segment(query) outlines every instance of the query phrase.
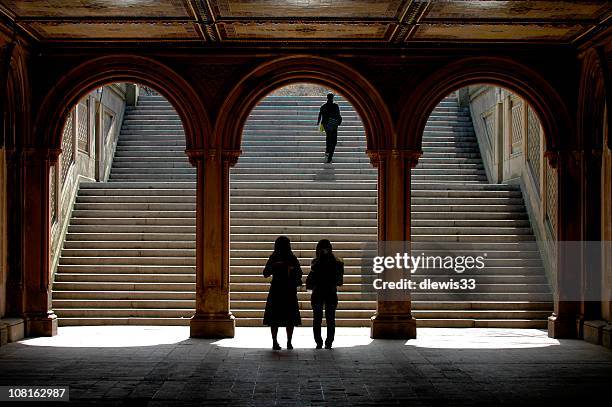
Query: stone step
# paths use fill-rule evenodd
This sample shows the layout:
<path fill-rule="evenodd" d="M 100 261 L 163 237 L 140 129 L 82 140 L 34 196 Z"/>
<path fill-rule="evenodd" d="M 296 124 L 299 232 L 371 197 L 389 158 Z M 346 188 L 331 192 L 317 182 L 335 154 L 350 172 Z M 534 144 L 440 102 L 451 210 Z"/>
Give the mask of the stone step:
<path fill-rule="evenodd" d="M 93 265 L 97 264 L 104 265 L 150 265 L 191 266 L 195 266 L 195 257 L 145 257 L 141 256 L 135 257 L 106 257 L 102 258 L 96 257 L 84 257 L 80 256 L 76 257 L 65 257 L 61 256 L 59 262 L 63 265 Z"/>
<path fill-rule="evenodd" d="M 485 267 L 477 273 L 486 273 L 487 275 L 502 276 L 513 276 L 518 275 L 542 278 L 543 283 L 546 279 L 543 273 L 544 271 L 541 265 L 535 266 L 524 265 L 510 266 L 495 266 L 491 265 L 487 262 Z M 231 275 L 241 276 L 242 275 L 261 275 L 266 259 L 259 259 L 260 264 L 242 265 L 230 265 Z M 363 276 L 364 272 L 361 264 L 356 265 L 345 265 L 345 275 L 356 275 Z M 427 269 L 426 271 L 428 276 L 440 276 L 449 277 L 449 271 L 445 269 Z M 308 270 L 309 258 L 305 258 L 304 263 L 303 271 Z M 471 274 L 463 272 L 462 276 L 477 277 L 481 274 Z M 368 270 L 368 278 L 371 278 L 371 274 Z M 314 256 L 314 249 L 311 255 Z M 108 266 L 112 271 L 112 266 Z"/>
<path fill-rule="evenodd" d="M 542 302 L 551 300 L 551 294 L 546 292 L 541 293 L 523 292 L 510 293 L 502 291 L 503 292 L 469 293 L 412 293 L 411 296 L 414 301 L 424 300 L 429 301 L 535 301 Z M 267 291 L 257 292 L 258 291 L 248 292 L 236 291 L 238 292 L 231 292 L 231 296 L 236 300 L 259 300 L 264 301 L 267 297 Z M 338 292 L 339 301 L 350 300 L 373 300 L 377 297 L 375 293 L 353 292 L 342 292 Z M 303 301 L 310 300 L 310 293 L 302 292 L 298 292 L 298 299 Z M 116 293 L 129 293 L 119 291 Z"/>
<path fill-rule="evenodd" d="M 541 260 L 535 257 L 529 258 L 525 256 L 514 258 L 510 256 L 505 256 L 502 258 L 486 258 L 485 263 L 486 267 L 496 268 L 503 267 L 542 267 Z M 233 257 L 229 263 L 233 266 L 253 266 L 263 268 L 268 257 L 247 257 L 248 253 L 241 257 Z M 343 261 L 346 267 L 350 267 L 354 266 L 359 267 L 363 266 L 364 257 L 361 255 L 357 257 L 342 257 Z M 313 255 L 312 249 L 311 251 L 302 252 L 301 254 L 305 253 L 304 257 L 300 258 L 301 264 L 308 265 Z M 292 240 L 296 240 L 300 236 L 289 236 Z M 442 269 L 446 272 L 441 274 L 448 274 L 448 270 Z M 447 255 L 451 252 L 447 251 L 443 253 Z M 433 269 L 428 269 L 427 272 L 432 272 Z M 365 247 L 367 242 L 363 242 Z M 272 251 L 267 251 L 268 255 Z M 250 256 L 255 256 L 251 252 Z M 250 237 L 255 240 L 256 237 Z M 433 272 L 438 273 L 435 269 Z M 311 247 L 315 246 L 313 243 Z M 477 254 L 484 254 L 482 252 Z"/>
<path fill-rule="evenodd" d="M 190 197 L 195 196 L 197 190 L 190 188 L 181 189 L 161 188 L 114 188 L 114 183 L 107 183 L 106 188 L 102 185 L 98 188 L 80 188 L 78 195 L 80 197 L 92 197 L 115 196 L 128 196 L 132 197 L 141 196 L 159 197 L 163 196 L 167 196 L 171 197 L 176 196 Z"/>
<path fill-rule="evenodd" d="M 105 217 L 122 218 L 187 218 L 195 220 L 196 214 L 195 210 L 179 211 L 142 210 L 138 211 L 134 210 L 81 210 L 75 209 L 72 213 L 73 217 L 82 218 L 101 218 Z"/>
<path fill-rule="evenodd" d="M 504 275 L 500 276 L 496 275 L 491 276 L 487 275 L 466 275 L 462 274 L 459 278 L 474 278 L 478 284 L 526 284 L 547 285 L 547 281 L 545 277 L 541 275 Z M 70 275 L 65 281 L 157 281 L 157 275 L 126 275 L 128 276 L 118 275 L 122 278 L 113 278 L 112 274 L 108 275 L 84 274 L 78 274 L 76 275 Z M 230 278 L 230 283 L 240 284 L 245 286 L 249 286 L 249 290 L 256 290 L 258 285 L 265 281 L 261 273 L 253 275 L 239 274 L 232 274 Z M 372 275 L 350 274 L 345 274 L 344 279 L 344 283 L 348 285 L 364 283 L 365 284 L 371 284 Z M 413 277 L 413 281 L 420 282 L 426 278 L 435 281 L 445 282 L 450 278 L 456 279 L 460 276 L 434 275 L 419 274 L 418 277 Z M 161 275 L 160 281 L 172 281 L 171 278 Z M 262 290 L 267 291 L 269 286 L 259 286 Z"/>
<path fill-rule="evenodd" d="M 552 302 L 474 302 L 456 301 L 450 302 L 438 301 L 434 302 L 428 301 L 412 301 L 412 307 L 413 311 L 425 312 L 440 311 L 487 312 L 497 311 L 520 312 L 526 311 L 535 312 L 545 312 L 550 313 Z M 60 300 L 53 300 L 53 308 L 124 308 L 132 306 L 136 308 L 147 309 L 189 309 L 193 311 L 195 307 L 195 300 L 91 300 L 64 299 Z M 360 309 L 365 310 L 376 310 L 376 301 L 344 301 L 339 304 L 339 309 L 350 310 Z M 231 300 L 231 309 L 257 310 L 265 308 L 265 301 L 239 301 Z M 310 309 L 310 300 L 298 302 L 300 309 L 305 310 Z"/>
<path fill-rule="evenodd" d="M 547 321 L 537 320 L 525 320 L 521 319 L 503 320 L 489 320 L 459 319 L 455 320 L 443 319 L 421 319 L 417 321 L 417 327 L 435 327 L 476 328 L 502 328 L 525 329 L 545 329 L 547 325 Z M 82 318 L 78 317 L 72 318 L 60 318 L 58 320 L 58 326 L 75 326 L 88 325 L 92 326 L 109 325 L 121 325 L 144 326 L 158 325 L 167 326 L 188 326 L 191 318 L 140 318 L 136 317 L 114 318 Z M 341 327 L 369 327 L 369 319 L 350 319 L 336 318 L 336 326 Z M 238 318 L 236 322 L 236 326 L 243 327 L 253 326 L 257 327 L 261 326 L 262 322 L 261 318 Z M 312 320 L 307 318 L 302 318 L 302 327 L 308 327 L 312 325 Z"/>
<path fill-rule="evenodd" d="M 69 264 L 63 264 L 58 267 L 58 272 L 75 274 L 79 273 L 92 274 L 156 274 L 189 275 L 195 275 L 196 271 L 195 266 L 175 265 L 103 265 L 95 264 L 91 265 Z"/>

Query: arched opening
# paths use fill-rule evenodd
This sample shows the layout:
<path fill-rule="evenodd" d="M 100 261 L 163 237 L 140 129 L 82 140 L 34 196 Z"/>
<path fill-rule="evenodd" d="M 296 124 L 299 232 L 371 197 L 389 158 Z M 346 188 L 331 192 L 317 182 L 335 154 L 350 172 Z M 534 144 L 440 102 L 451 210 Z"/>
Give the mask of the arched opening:
<path fill-rule="evenodd" d="M 443 283 L 452 279 L 458 282 L 469 281 L 468 286 L 438 290 L 429 289 L 412 294 L 413 313 L 420 326 L 545 328 L 553 309 L 551 286 L 556 280 L 557 207 L 558 173 L 545 156 L 546 135 L 536 112 L 529 102 L 515 93 L 499 86 L 475 82 L 447 94 L 430 112 L 419 137 L 423 153 L 411 176 L 412 251 L 420 254 L 458 258 L 481 258 L 482 268 L 477 264 L 460 271 L 443 268 L 424 270 L 419 277 Z"/>
<path fill-rule="evenodd" d="M 171 102 L 156 89 L 131 82 L 113 82 L 79 91 L 76 103 L 68 108 L 61 135 L 61 154 L 50 170 L 49 184 L 52 291 L 52 308 L 57 316 L 59 326 L 80 325 L 188 325 L 195 309 L 196 173 L 185 153 L 189 142 L 183 120 Z"/>
<path fill-rule="evenodd" d="M 293 252 L 299 258 L 305 281 L 318 240 L 326 238 L 331 241 L 336 255 L 342 258 L 345 264 L 344 285 L 339 288 L 339 302 L 336 314 L 336 326 L 369 326 L 371 317 L 376 311 L 376 297 L 363 291 L 361 257 L 366 244 L 377 240 L 377 170 L 372 166 L 366 153 L 367 145 L 365 120 L 351 102 L 354 97 L 319 81 L 294 80 L 291 84 L 281 83 L 259 100 L 250 112 L 242 128 L 240 147 L 242 154 L 230 172 L 230 307 L 238 326 L 261 326 L 270 282 L 261 273 L 273 249 L 275 239 L 282 234 L 291 238 Z M 331 163 L 327 163 L 326 136 L 317 123 L 318 115 L 330 92 L 334 94 L 334 102 L 339 105 L 342 121 L 337 130 L 337 145 L 334 150 Z M 310 327 L 313 317 L 309 292 L 297 291 L 302 324 Z"/>

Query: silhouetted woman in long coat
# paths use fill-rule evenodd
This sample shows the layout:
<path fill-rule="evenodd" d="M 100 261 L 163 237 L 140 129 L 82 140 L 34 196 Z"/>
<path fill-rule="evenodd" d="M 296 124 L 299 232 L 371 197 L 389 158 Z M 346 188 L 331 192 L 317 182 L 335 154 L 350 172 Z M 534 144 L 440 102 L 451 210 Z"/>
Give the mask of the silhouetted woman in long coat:
<path fill-rule="evenodd" d="M 277 350 L 281 349 L 277 340 L 278 326 L 286 326 L 287 338 L 287 349 L 293 349 L 291 342 L 294 327 L 301 325 L 301 320 L 297 295 L 297 287 L 302 286 L 302 271 L 297 257 L 292 253 L 289 238 L 281 236 L 276 239 L 273 253 L 269 258 L 263 271 L 264 278 L 272 275 L 272 279 L 267 299 L 263 324 L 270 326 L 273 342 L 273 349 Z"/>

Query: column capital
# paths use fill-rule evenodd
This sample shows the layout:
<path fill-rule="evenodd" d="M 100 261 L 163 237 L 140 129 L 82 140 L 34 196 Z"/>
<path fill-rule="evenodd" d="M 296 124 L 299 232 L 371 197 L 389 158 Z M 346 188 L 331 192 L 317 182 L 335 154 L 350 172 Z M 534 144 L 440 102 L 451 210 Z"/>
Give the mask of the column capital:
<path fill-rule="evenodd" d="M 557 151 L 545 151 L 544 153 L 544 157 L 546 158 L 548 162 L 551 167 L 556 169 L 558 165 L 559 157 L 559 152 Z"/>
<path fill-rule="evenodd" d="M 24 158 L 27 160 L 38 161 L 49 161 L 51 165 L 56 164 L 60 155 L 63 151 L 60 149 L 53 149 L 45 147 L 27 147 L 23 149 Z"/>
<path fill-rule="evenodd" d="M 367 150 L 366 152 L 370 158 L 371 162 L 374 167 L 379 167 L 380 163 L 390 158 L 400 159 L 407 161 L 411 169 L 417 165 L 419 159 L 423 153 L 421 150 L 403 149 L 385 149 L 383 150 Z"/>
<path fill-rule="evenodd" d="M 240 150 L 225 150 L 218 148 L 211 148 L 207 149 L 187 149 L 186 152 L 187 155 L 191 164 L 196 166 L 198 161 L 205 160 L 216 160 L 225 162 L 229 162 L 230 167 L 231 166 L 235 165 L 242 151 Z"/>
<path fill-rule="evenodd" d="M 222 158 L 224 162 L 228 162 L 229 166 L 232 167 L 236 164 L 238 159 L 242 152 L 241 150 L 223 150 L 222 153 Z"/>
<path fill-rule="evenodd" d="M 559 165 L 562 161 L 566 163 L 577 165 L 586 158 L 584 157 L 590 153 L 583 150 L 575 150 L 566 149 L 562 150 L 552 150 L 544 152 L 544 156 L 548 161 L 552 168 L 558 169 Z"/>

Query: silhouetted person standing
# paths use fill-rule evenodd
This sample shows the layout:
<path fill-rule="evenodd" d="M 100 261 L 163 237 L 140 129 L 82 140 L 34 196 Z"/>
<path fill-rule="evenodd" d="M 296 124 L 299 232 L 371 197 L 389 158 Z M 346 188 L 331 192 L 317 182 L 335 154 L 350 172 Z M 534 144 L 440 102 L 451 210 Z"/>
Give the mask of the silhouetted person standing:
<path fill-rule="evenodd" d="M 321 106 L 317 122 L 317 126 L 320 122 L 322 124 L 326 134 L 326 162 L 331 164 L 337 141 L 337 130 L 342 121 L 339 106 L 333 101 L 334 97 L 332 93 L 327 94 L 327 102 Z"/>
<path fill-rule="evenodd" d="M 311 263 L 311 270 L 306 281 L 306 288 L 312 290 L 311 301 L 313 312 L 313 332 L 317 350 L 321 349 L 323 344 L 323 340 L 321 336 L 321 326 L 324 308 L 327 328 L 327 336 L 325 340 L 325 349 L 331 349 L 335 333 L 335 312 L 338 304 L 337 287 L 343 285 L 344 263 L 333 254 L 331 242 L 327 239 L 323 239 L 318 242 L 316 249 L 316 256 Z"/>
<path fill-rule="evenodd" d="M 282 349 L 277 341 L 278 327 L 282 326 L 286 327 L 287 337 L 287 349 L 294 349 L 291 342 L 294 327 L 301 325 L 301 320 L 297 296 L 297 287 L 302 286 L 302 271 L 298 260 L 292 252 L 289 238 L 281 236 L 276 239 L 273 252 L 269 258 L 263 271 L 264 278 L 272 275 L 272 279 L 267 299 L 263 324 L 270 326 L 273 342 L 273 350 Z"/>

